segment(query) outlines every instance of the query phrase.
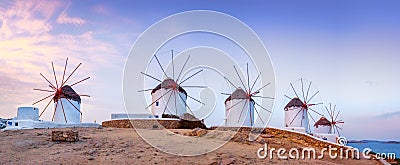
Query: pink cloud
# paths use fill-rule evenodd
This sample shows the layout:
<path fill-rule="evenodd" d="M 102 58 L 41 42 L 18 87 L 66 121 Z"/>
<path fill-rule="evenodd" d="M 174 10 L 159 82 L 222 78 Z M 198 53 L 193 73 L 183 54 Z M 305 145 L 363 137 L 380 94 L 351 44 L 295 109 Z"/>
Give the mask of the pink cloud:
<path fill-rule="evenodd" d="M 52 30 L 52 22 L 51 18 L 55 13 L 62 5 L 62 3 L 58 1 L 41 1 L 37 2 L 29 1 L 10 1 L 9 5 L 2 8 L 0 8 L 0 18 L 2 21 L 0 28 L 0 36 L 3 38 L 8 38 L 19 34 L 22 35 L 30 34 L 37 35 L 41 35 L 48 32 Z"/>
<path fill-rule="evenodd" d="M 57 18 L 56 21 L 57 23 L 62 24 L 72 24 L 77 27 L 81 26 L 82 25 L 86 24 L 86 20 L 83 19 L 78 17 L 73 17 L 69 16 L 68 12 L 67 14 L 67 9 L 69 8 L 70 4 L 71 3 L 69 3 Z"/>
<path fill-rule="evenodd" d="M 94 5 L 96 6 L 92 6 L 91 9 L 93 11 L 96 13 L 101 14 L 108 14 L 110 10 L 107 6 L 101 5 Z"/>
<path fill-rule="evenodd" d="M 40 13 L 41 15 L 42 16 L 47 20 L 53 17 L 57 10 L 64 5 L 66 5 L 61 1 L 44 0 L 37 3 L 38 4 L 34 7 L 33 11 Z"/>
<path fill-rule="evenodd" d="M 56 72 L 61 72 L 64 60 L 69 56 L 69 65 L 67 69 L 68 73 L 80 62 L 84 63 L 77 73 L 71 78 L 71 82 L 75 82 L 80 78 L 87 76 L 91 76 L 90 81 L 95 81 L 101 74 L 105 77 L 115 76 L 115 73 L 111 71 L 104 76 L 103 69 L 106 68 L 114 70 L 117 69 L 119 74 L 121 72 L 119 66 L 122 66 L 125 58 L 119 55 L 115 45 L 107 41 L 96 39 L 94 30 L 83 30 L 79 28 L 75 31 L 64 31 L 58 34 L 55 28 L 71 25 L 79 27 L 86 25 L 86 20 L 79 17 L 71 17 L 68 12 L 69 5 L 60 1 L 11 1 L 6 5 L 0 5 L 0 65 L 0 117 L 13 117 L 16 111 L 16 107 L 23 104 L 28 105 L 44 96 L 43 93 L 39 93 L 32 90 L 34 88 L 47 88 L 46 84 L 39 74 L 42 73 L 46 76 L 52 76 L 50 62 L 55 61 Z M 109 86 L 103 81 L 98 81 L 95 87 L 104 86 Z M 99 107 L 88 102 L 84 102 L 84 106 L 93 107 Z M 77 87 L 80 92 L 91 94 L 82 90 Z M 110 98 L 103 98 L 102 100 L 110 100 Z M 38 107 L 44 107 L 39 104 Z M 57 26 L 53 25 L 61 24 Z"/>

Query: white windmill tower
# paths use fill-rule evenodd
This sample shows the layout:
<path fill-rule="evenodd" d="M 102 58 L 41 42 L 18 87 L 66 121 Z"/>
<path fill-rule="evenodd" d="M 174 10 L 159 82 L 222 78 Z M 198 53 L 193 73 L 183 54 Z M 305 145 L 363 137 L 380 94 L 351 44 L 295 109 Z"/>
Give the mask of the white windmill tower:
<path fill-rule="evenodd" d="M 311 111 L 321 116 L 323 116 L 323 115 L 319 113 L 311 107 L 322 104 L 323 103 L 312 103 L 312 99 L 320 92 L 316 91 L 311 97 L 307 97 L 309 96 L 310 88 L 312 83 L 311 80 L 308 86 L 307 92 L 304 91 L 304 87 L 303 80 L 302 78 L 298 80 L 302 83 L 301 84 L 302 97 L 300 98 L 292 83 L 290 83 L 290 85 L 295 95 L 293 98 L 286 95 L 284 96 L 290 99 L 290 102 L 284 107 L 285 117 L 285 126 L 289 129 L 298 131 L 303 132 L 311 133 L 311 129 L 309 123 L 309 116 L 314 122 L 315 124 L 315 121 L 310 112 Z"/>
<path fill-rule="evenodd" d="M 328 134 L 331 132 L 332 126 L 331 128 L 331 123 L 327 118 L 323 117 L 321 117 L 314 125 L 314 133 L 321 134 Z"/>
<path fill-rule="evenodd" d="M 152 97 L 152 101 L 156 103 L 151 105 L 151 111 L 153 115 L 161 117 L 164 114 L 169 114 L 179 116 L 187 112 L 185 102 L 186 104 L 187 96 L 187 92 L 181 87 L 172 79 L 170 78 L 166 78 L 166 79 L 153 89 L 151 93 Z M 173 104 L 169 104 L 171 97 L 172 97 L 174 101 L 170 103 L 175 103 Z M 164 99 L 160 98 L 168 98 L 166 103 Z M 166 109 L 168 109 L 168 112 L 165 112 Z"/>
<path fill-rule="evenodd" d="M 183 87 L 206 88 L 202 86 L 183 86 L 182 84 L 194 76 L 203 71 L 204 70 L 200 70 L 183 80 L 180 79 L 182 72 L 190 57 L 188 56 L 177 78 L 175 79 L 174 56 L 174 52 L 175 51 L 171 50 L 172 76 L 167 76 L 167 75 L 159 60 L 155 54 L 154 56 L 164 75 L 165 75 L 165 79 L 162 81 L 148 74 L 142 72 L 140 73 L 144 75 L 161 83 L 152 89 L 147 89 L 139 91 L 140 92 L 147 91 L 151 91 L 152 99 L 152 103 L 145 108 L 147 109 L 151 106 L 151 112 L 155 117 L 160 118 L 168 118 L 175 117 L 173 118 L 179 117 L 186 113 L 188 109 L 192 115 L 194 115 L 187 103 L 187 97 L 201 104 L 205 104 L 191 96 L 185 91 Z"/>
<path fill-rule="evenodd" d="M 225 127 L 250 127 L 254 126 L 254 111 L 256 112 L 261 122 L 264 124 L 264 122 L 261 117 L 257 109 L 257 106 L 266 111 L 272 113 L 271 111 L 265 108 L 254 100 L 255 97 L 262 98 L 275 99 L 271 97 L 257 96 L 261 90 L 271 83 L 268 83 L 257 90 L 252 91 L 261 73 L 257 77 L 252 86 L 250 86 L 250 80 L 249 76 L 248 63 L 247 66 L 247 87 L 243 82 L 235 66 L 234 67 L 235 71 L 243 86 L 243 88 L 235 86 L 234 84 L 225 77 L 225 78 L 236 90 L 231 94 L 221 93 L 229 96 L 225 101 Z"/>
<path fill-rule="evenodd" d="M 338 111 L 338 113 L 336 113 L 336 104 L 332 110 L 332 105 L 330 102 L 329 111 L 327 107 L 324 108 L 327 110 L 327 111 L 330 117 L 329 119 L 330 119 L 331 128 L 329 132 L 327 133 L 334 134 L 338 134 L 339 137 L 340 135 L 340 131 L 338 131 L 343 129 L 339 126 L 338 125 L 340 124 L 344 124 L 343 120 L 339 120 L 338 118 L 341 111 Z"/>
<path fill-rule="evenodd" d="M 88 95 L 81 95 L 76 93 L 72 88 L 74 86 L 84 81 L 89 79 L 90 77 L 85 78 L 70 85 L 66 85 L 68 81 L 71 77 L 81 65 L 81 63 L 75 68 L 67 78 L 65 78 L 65 75 L 68 62 L 68 57 L 65 63 L 62 80 L 59 84 L 55 71 L 53 62 L 51 62 L 54 76 L 55 84 L 51 83 L 41 72 L 40 74 L 49 84 L 50 90 L 42 89 L 33 89 L 35 90 L 44 92 L 48 92 L 52 93 L 52 94 L 32 104 L 34 105 L 48 98 L 51 98 L 46 106 L 39 116 L 41 117 L 52 101 L 54 104 L 54 110 L 52 120 L 57 123 L 68 124 L 74 124 L 81 123 L 82 113 L 80 109 L 81 101 L 81 96 L 91 97 Z"/>
<path fill-rule="evenodd" d="M 324 117 L 323 117 L 318 121 L 314 124 L 314 126 L 315 136 L 333 142 L 339 143 L 338 139 L 340 136 L 340 131 L 338 131 L 343 129 L 337 124 L 343 124 L 345 123 L 341 120 L 338 120 L 338 117 L 340 113 L 340 110 L 336 115 L 336 104 L 332 110 L 332 104 L 330 103 L 329 109 L 325 105 L 325 108 L 329 115 L 329 119 Z"/>

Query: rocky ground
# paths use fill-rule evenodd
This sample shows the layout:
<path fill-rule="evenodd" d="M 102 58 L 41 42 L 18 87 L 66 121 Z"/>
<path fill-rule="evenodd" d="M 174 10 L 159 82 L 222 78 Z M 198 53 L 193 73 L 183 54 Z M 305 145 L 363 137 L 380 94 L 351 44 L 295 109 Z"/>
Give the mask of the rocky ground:
<path fill-rule="evenodd" d="M 277 164 L 380 164 L 376 161 L 363 159 L 359 160 L 349 159 L 339 159 L 333 160 L 326 156 L 322 159 L 318 160 L 304 160 L 278 159 L 275 154 L 273 159 L 261 159 L 257 157 L 256 151 L 263 146 L 261 142 L 268 142 L 269 146 L 279 148 L 281 147 L 289 149 L 293 147 L 299 148 L 308 147 L 301 142 L 288 138 L 265 134 L 256 142 L 249 142 L 244 139 L 246 135 L 240 133 L 231 141 L 222 147 L 216 150 L 206 154 L 195 156 L 177 156 L 168 154 L 158 150 L 145 142 L 132 128 L 84 128 L 75 130 L 79 132 L 79 142 L 55 142 L 51 140 L 51 136 L 52 130 L 71 130 L 69 129 L 45 129 L 10 131 L 0 132 L 0 164 L 212 164 L 264 164 L 268 163 Z M 165 137 L 166 142 L 175 144 L 174 147 L 185 148 L 184 142 L 174 141 Z M 197 136 L 189 130 L 171 130 L 176 133 Z M 149 130 L 150 134 L 154 133 L 155 137 L 160 130 Z M 200 136 L 204 136 L 204 131 L 199 133 Z"/>

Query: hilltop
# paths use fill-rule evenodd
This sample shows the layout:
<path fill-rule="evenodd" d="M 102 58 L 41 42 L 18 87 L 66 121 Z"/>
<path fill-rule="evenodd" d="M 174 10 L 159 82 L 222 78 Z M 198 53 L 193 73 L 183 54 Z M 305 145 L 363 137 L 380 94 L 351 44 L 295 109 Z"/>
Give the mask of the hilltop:
<path fill-rule="evenodd" d="M 379 164 L 379 161 L 362 159 L 361 160 L 347 159 L 342 159 L 332 160 L 327 156 L 320 160 L 304 160 L 278 159 L 275 154 L 273 159 L 261 159 L 257 157 L 256 151 L 266 142 L 272 147 L 280 148 L 281 147 L 288 149 L 293 148 L 300 148 L 314 146 L 310 141 L 305 138 L 289 132 L 273 131 L 268 131 L 260 136 L 255 142 L 249 142 L 245 131 L 239 132 L 232 140 L 222 147 L 209 153 L 192 157 L 182 157 L 168 154 L 160 151 L 146 143 L 132 128 L 81 128 L 76 130 L 79 132 L 80 140 L 74 143 L 66 142 L 53 142 L 50 135 L 52 130 L 69 130 L 67 129 L 47 129 L 25 130 L 0 132 L 0 150 L 2 151 L 1 162 L 7 164 L 52 164 L 56 163 L 65 164 L 135 164 L 264 164 L 268 163 L 289 164 Z M 186 134 L 193 130 L 182 129 L 170 131 L 181 134 Z M 166 142 L 171 143 L 176 143 L 175 147 L 182 147 L 185 145 L 165 138 Z M 149 130 L 149 133 L 158 134 L 159 130 Z"/>

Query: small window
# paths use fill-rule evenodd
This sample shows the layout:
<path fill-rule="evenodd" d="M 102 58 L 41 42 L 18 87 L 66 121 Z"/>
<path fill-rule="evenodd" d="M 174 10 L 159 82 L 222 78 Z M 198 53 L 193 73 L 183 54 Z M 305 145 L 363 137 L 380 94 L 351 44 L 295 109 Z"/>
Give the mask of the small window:
<path fill-rule="evenodd" d="M 18 122 L 15 122 L 15 126 L 18 126 Z"/>
<path fill-rule="evenodd" d="M 157 106 L 159 106 L 159 102 L 157 100 L 156 105 Z"/>

